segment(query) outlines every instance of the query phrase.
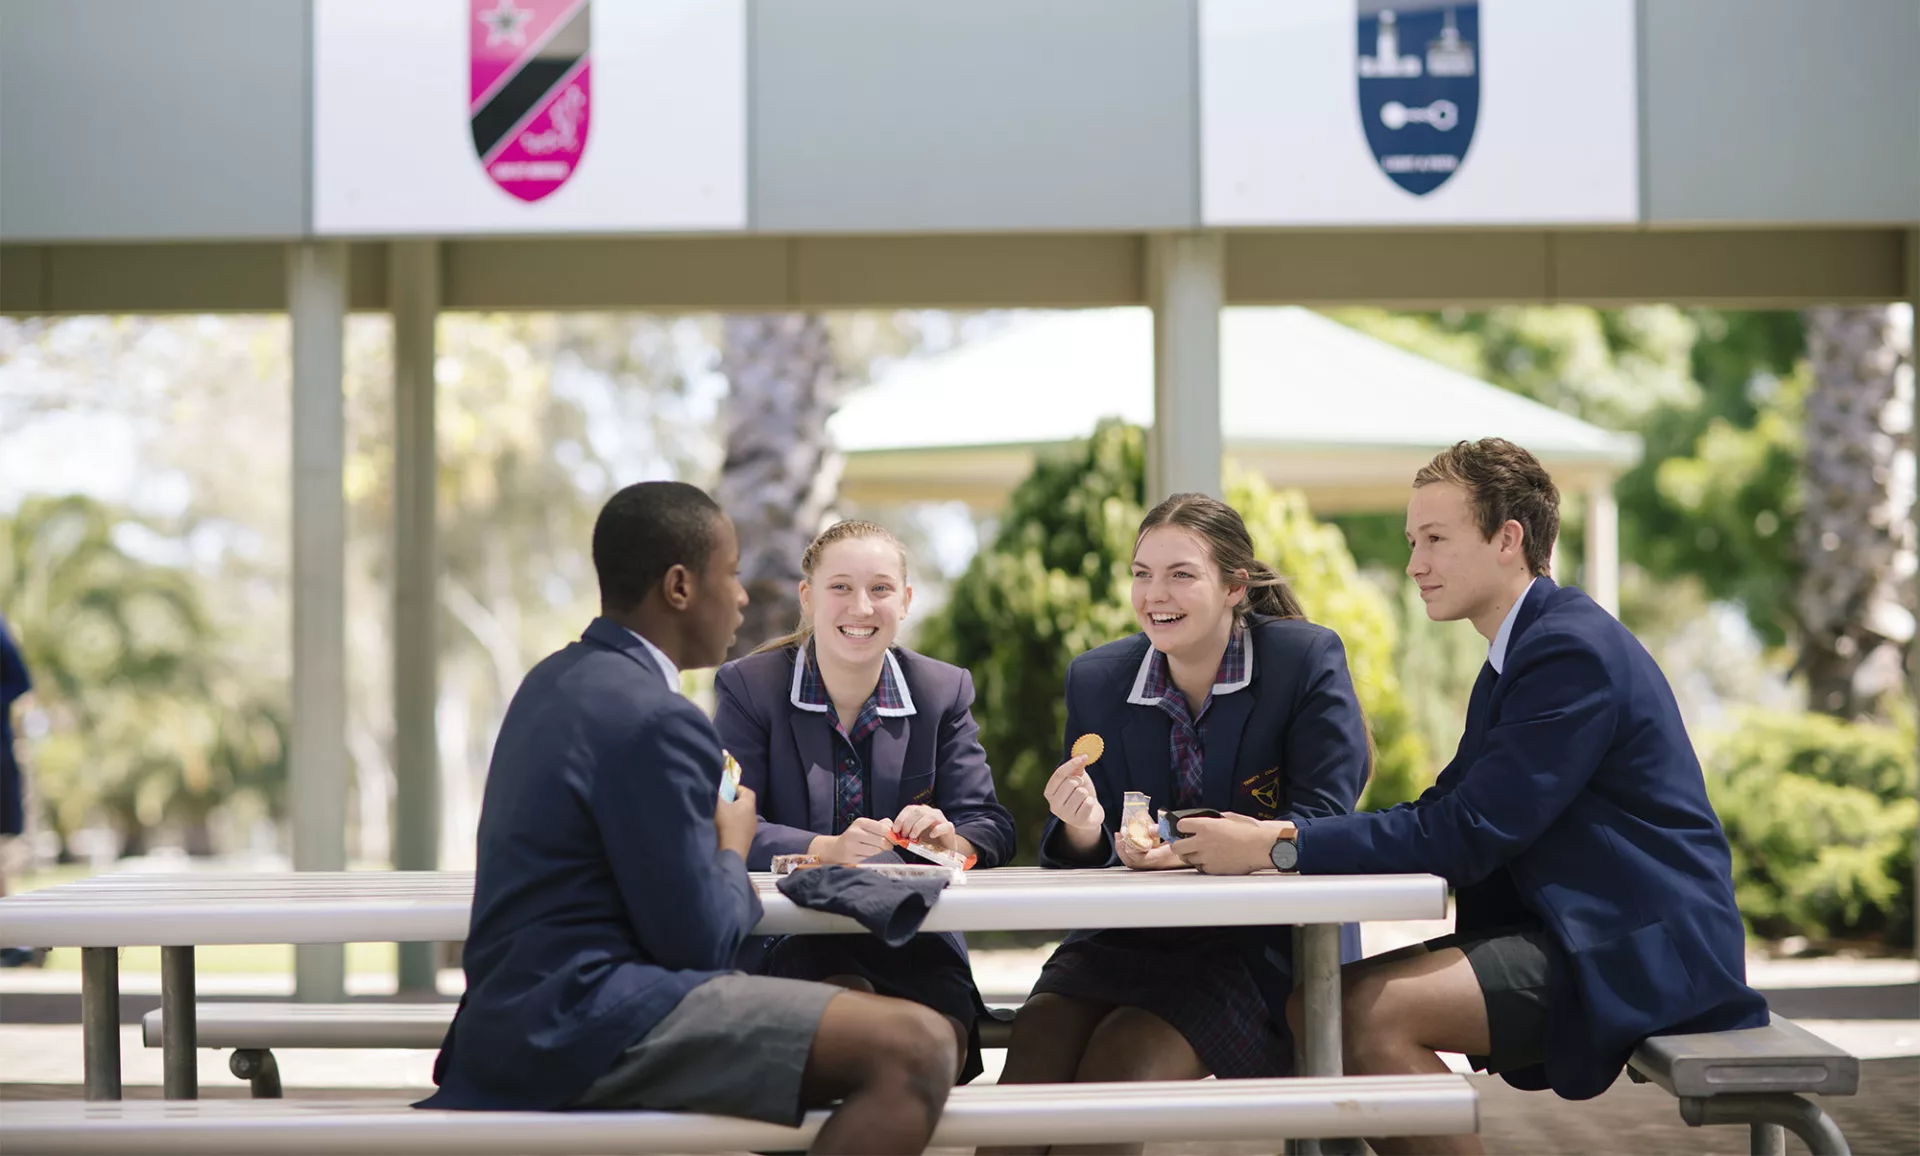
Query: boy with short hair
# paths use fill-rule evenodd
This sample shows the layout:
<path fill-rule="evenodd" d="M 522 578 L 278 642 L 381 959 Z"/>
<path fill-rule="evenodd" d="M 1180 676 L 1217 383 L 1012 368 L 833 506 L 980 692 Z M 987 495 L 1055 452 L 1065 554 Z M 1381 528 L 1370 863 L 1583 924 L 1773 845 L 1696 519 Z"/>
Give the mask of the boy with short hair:
<path fill-rule="evenodd" d="M 1730 853 L 1669 685 L 1647 651 L 1616 619 L 1577 589 L 1558 587 L 1547 572 L 1558 525 L 1558 491 L 1534 455 L 1502 438 L 1453 445 L 1416 474 L 1406 527 L 1412 576 L 1434 621 L 1469 620 L 1489 643 L 1456 756 L 1419 800 L 1382 811 L 1276 823 L 1187 820 L 1175 851 L 1203 870 L 1229 874 L 1271 866 L 1319 874 L 1423 872 L 1444 876 L 1455 888 L 1456 934 L 1350 965 L 1343 972 L 1344 1059 L 1350 1074 L 1443 1073 L 1439 1051 L 1460 1052 L 1519 1088 L 1547 1088 L 1573 1100 L 1596 1096 L 1614 1082 L 1638 1041 L 1657 1033 L 1761 1027 L 1769 1021 L 1765 1000 L 1744 983 L 1744 929 L 1732 889 Z M 1379 1152 L 1481 1151 L 1477 1136 L 1370 1141 Z"/>
<path fill-rule="evenodd" d="M 736 949 L 763 914 L 744 863 L 758 819 L 752 791 L 719 802 L 722 750 L 707 716 L 678 693 L 679 667 L 715 665 L 727 655 L 747 600 L 738 578 L 738 547 L 732 523 L 703 491 L 677 482 L 628 486 L 610 499 L 595 524 L 592 549 L 604 607 L 582 638 L 535 666 L 513 698 L 496 743 L 480 820 L 476 887 L 464 961 L 468 986 L 434 1069 L 441 1090 L 421 1106 L 477 1109 L 636 1108 L 711 1112 L 795 1125 L 807 1108 L 842 1101 L 814 1140 L 812 1152 L 919 1151 L 926 1146 L 954 1079 L 952 1031 L 940 1015 L 916 1004 L 833 987 L 733 972 Z"/>

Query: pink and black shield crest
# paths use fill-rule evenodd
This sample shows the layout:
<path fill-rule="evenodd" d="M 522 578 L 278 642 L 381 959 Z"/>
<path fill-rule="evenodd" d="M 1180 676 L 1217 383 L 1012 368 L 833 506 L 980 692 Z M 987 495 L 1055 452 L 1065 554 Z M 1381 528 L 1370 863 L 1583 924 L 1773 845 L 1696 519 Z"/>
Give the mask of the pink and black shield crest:
<path fill-rule="evenodd" d="M 561 187 L 574 174 L 584 150 L 590 122 L 590 0 L 470 0 L 470 122 L 475 149 L 487 174 L 503 190 L 524 202 L 538 201 Z"/>

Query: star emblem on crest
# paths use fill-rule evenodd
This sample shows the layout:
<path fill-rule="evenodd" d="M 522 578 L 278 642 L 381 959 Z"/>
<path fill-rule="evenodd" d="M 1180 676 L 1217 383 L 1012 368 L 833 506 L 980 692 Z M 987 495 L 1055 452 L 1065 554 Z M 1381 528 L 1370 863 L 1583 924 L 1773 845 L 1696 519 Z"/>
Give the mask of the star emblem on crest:
<path fill-rule="evenodd" d="M 480 13 L 477 19 L 487 27 L 486 47 L 493 48 L 504 44 L 514 47 L 524 47 L 526 40 L 526 26 L 535 14 L 529 9 L 516 8 L 511 0 L 499 0 L 493 9 Z"/>

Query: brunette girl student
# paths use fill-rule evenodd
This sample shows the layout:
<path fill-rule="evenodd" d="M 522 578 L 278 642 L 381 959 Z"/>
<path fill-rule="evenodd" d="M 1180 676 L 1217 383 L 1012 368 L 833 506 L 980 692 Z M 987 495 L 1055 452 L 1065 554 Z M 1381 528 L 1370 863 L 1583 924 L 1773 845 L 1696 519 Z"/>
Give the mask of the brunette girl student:
<path fill-rule="evenodd" d="M 810 854 L 827 863 L 849 864 L 896 854 L 890 832 L 976 859 L 975 870 L 1004 864 L 1014 853 L 1013 819 L 999 803 L 971 710 L 974 694 L 969 672 L 894 644 L 911 604 L 904 549 L 893 535 L 871 522 L 843 521 L 825 530 L 802 555 L 801 628 L 718 670 L 715 727 L 758 800 L 760 819 L 747 865 L 765 871 L 775 855 Z M 765 974 L 826 981 L 916 1001 L 948 1016 L 966 1053 L 962 1083 L 980 1072 L 975 1018 L 984 1013 L 960 934 L 922 934 L 895 950 L 871 936 L 794 936 L 769 941 L 761 958 L 742 962 Z"/>
<path fill-rule="evenodd" d="M 1369 740 L 1337 634 L 1307 621 L 1287 584 L 1255 556 L 1239 513 L 1210 496 L 1179 493 L 1150 511 L 1139 529 L 1132 564 L 1132 604 L 1141 632 L 1079 656 L 1067 671 L 1065 748 L 1084 735 L 1098 735 L 1104 748 L 1095 760 L 1069 756 L 1045 787 L 1051 814 L 1040 851 L 1041 865 L 1058 868 L 1124 866 L 1139 870 L 1185 868 L 1168 843 L 1144 851 L 1119 833 L 1124 792 L 1144 792 L 1157 810 L 1204 808 L 1261 819 L 1339 814 L 1352 810 L 1369 774 Z M 1292 983 L 1289 928 L 1097 931 L 1075 933 L 1051 956 L 1016 1024 L 1002 1083 L 1279 1076 L 1292 1070 L 1283 1008 Z"/>

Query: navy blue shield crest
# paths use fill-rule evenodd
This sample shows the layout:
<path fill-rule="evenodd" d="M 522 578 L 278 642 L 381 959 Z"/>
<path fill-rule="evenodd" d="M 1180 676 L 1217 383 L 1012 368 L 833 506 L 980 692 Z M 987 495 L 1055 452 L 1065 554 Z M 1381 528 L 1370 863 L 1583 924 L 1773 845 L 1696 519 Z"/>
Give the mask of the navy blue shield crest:
<path fill-rule="evenodd" d="M 1443 185 L 1462 164 L 1476 127 L 1480 90 L 1479 3 L 1450 3 L 1434 0 L 1358 0 L 1358 107 L 1368 144 L 1383 172 L 1400 187 L 1415 195 L 1424 195 Z"/>

